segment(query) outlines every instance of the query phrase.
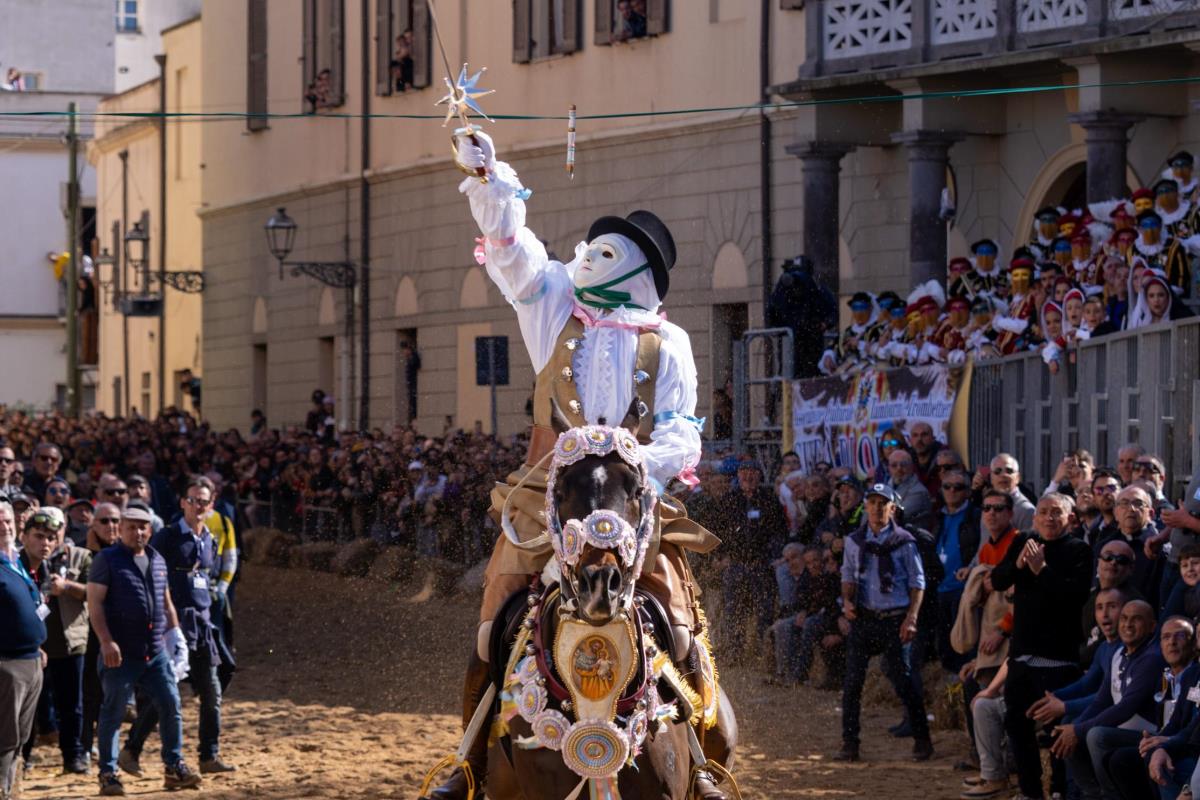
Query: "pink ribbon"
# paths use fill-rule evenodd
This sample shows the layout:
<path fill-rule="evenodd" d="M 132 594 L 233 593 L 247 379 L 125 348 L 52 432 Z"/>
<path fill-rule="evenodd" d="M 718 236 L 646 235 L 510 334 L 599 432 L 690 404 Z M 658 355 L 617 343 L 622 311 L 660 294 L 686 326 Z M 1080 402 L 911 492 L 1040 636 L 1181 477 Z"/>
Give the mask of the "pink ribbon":
<path fill-rule="evenodd" d="M 696 475 L 694 466 L 687 466 L 678 475 L 679 480 L 692 489 L 701 482 Z"/>
<path fill-rule="evenodd" d="M 480 236 L 475 238 L 476 246 L 473 252 L 474 258 L 478 265 L 484 266 L 487 260 L 486 256 L 485 243 L 490 244 L 494 247 L 507 247 L 516 243 L 516 236 L 498 240 Z"/>
<path fill-rule="evenodd" d="M 657 329 L 660 325 L 662 320 L 667 320 L 666 313 L 659 313 L 659 322 L 636 324 L 598 316 L 591 310 L 576 301 L 573 306 L 572 315 L 587 327 L 620 329 L 638 332 L 649 329 Z"/>

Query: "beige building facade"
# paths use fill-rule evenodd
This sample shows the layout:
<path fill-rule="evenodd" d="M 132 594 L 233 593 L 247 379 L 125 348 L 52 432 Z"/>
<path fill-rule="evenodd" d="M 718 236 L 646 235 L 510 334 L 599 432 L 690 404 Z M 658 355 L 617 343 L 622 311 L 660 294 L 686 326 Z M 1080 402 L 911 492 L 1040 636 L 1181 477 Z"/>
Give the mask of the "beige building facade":
<path fill-rule="evenodd" d="M 98 120 L 95 140 L 88 147 L 88 159 L 97 172 L 97 237 L 99 249 L 113 260 L 99 259 L 99 355 L 96 408 L 105 414 L 153 416 L 169 405 L 195 412 L 190 396 L 181 387 L 181 374 L 188 368 L 199 378 L 203 375 L 202 303 L 200 294 L 180 291 L 173 283 L 194 288 L 195 280 L 184 281 L 170 274 L 202 270 L 201 182 L 203 166 L 201 153 L 202 125 L 188 118 L 172 117 L 166 123 L 165 182 L 159 153 L 163 128 L 154 117 L 110 116 Z M 189 112 L 202 104 L 202 27 L 197 17 L 162 31 L 168 112 Z M 161 100 L 161 79 L 155 78 L 102 101 L 100 112 L 135 114 L 158 112 Z M 126 246 L 125 238 L 136 223 L 142 223 L 149 238 L 146 247 Z M 163 318 L 124 313 L 133 307 L 151 303 L 161 297 Z M 166 186 L 166 215 L 161 214 L 161 187 Z M 168 282 L 158 279 L 160 265 L 168 272 Z M 143 248 L 146 265 L 142 270 L 136 262 Z"/>

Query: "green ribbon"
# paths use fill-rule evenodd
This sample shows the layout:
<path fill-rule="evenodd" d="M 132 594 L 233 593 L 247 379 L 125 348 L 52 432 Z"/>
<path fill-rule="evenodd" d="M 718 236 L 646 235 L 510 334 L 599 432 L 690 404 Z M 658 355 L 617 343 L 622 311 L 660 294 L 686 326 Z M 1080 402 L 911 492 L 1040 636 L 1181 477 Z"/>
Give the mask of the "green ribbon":
<path fill-rule="evenodd" d="M 621 290 L 615 290 L 611 288 L 649 269 L 650 265 L 646 263 L 605 283 L 587 287 L 576 287 L 574 291 L 575 298 L 582 304 L 599 309 L 614 309 L 622 307 L 629 307 L 644 310 L 648 310 L 631 302 L 632 297 L 629 292 Z"/>

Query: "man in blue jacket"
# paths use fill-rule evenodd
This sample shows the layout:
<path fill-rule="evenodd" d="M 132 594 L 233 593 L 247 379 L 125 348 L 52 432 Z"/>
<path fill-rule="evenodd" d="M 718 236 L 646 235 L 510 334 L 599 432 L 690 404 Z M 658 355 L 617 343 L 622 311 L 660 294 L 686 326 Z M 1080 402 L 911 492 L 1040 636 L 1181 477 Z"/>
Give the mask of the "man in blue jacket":
<path fill-rule="evenodd" d="M 186 671 L 187 650 L 168 588 L 168 572 L 165 560 L 149 544 L 152 518 L 148 510 L 135 506 L 123 510 L 119 542 L 94 556 L 87 587 L 90 620 L 101 646 L 103 699 L 98 727 L 101 796 L 123 796 L 126 792 L 116 773 L 119 730 L 131 689 L 139 686 L 153 699 L 162 721 L 161 732 L 165 789 L 198 787 L 201 776 L 191 771 L 182 758 L 182 726 L 180 700 L 176 683 Z"/>
<path fill-rule="evenodd" d="M 1057 726 L 1051 752 L 1069 763 L 1070 773 L 1084 800 L 1101 800 L 1104 789 L 1103 755 L 1122 746 L 1136 746 L 1144 733 L 1157 730 L 1158 709 L 1155 695 L 1161 685 L 1165 662 L 1153 639 L 1156 621 L 1153 606 L 1142 600 L 1132 600 L 1123 606 L 1119 620 L 1118 629 L 1123 646 L 1113 654 L 1104 682 L 1089 706 L 1077 720 Z"/>
<path fill-rule="evenodd" d="M 20 562 L 15 548 L 16 526 L 12 505 L 5 500 L 0 502 L 0 620 L 5 621 L 0 627 L 0 797 L 9 798 L 15 778 L 17 754 L 31 733 L 43 679 L 44 656 L 40 649 L 48 634 L 43 621 L 49 612 L 39 589 Z"/>
<path fill-rule="evenodd" d="M 1188 774 L 1177 775 L 1178 780 L 1169 781 L 1159 789 L 1153 785 L 1144 759 L 1165 746 L 1174 738 L 1187 736 L 1198 718 L 1195 687 L 1200 676 L 1200 665 L 1195 662 L 1196 649 L 1194 625 L 1186 618 L 1177 616 L 1167 620 L 1160 629 L 1159 640 L 1167 667 L 1162 674 L 1160 690 L 1157 695 L 1162 725 L 1155 735 L 1146 735 L 1134 745 L 1128 744 L 1107 753 L 1093 753 L 1094 759 L 1102 764 L 1103 770 L 1098 776 L 1107 796 L 1132 800 L 1153 797 L 1157 789 L 1163 800 L 1174 800 L 1186 782 Z"/>

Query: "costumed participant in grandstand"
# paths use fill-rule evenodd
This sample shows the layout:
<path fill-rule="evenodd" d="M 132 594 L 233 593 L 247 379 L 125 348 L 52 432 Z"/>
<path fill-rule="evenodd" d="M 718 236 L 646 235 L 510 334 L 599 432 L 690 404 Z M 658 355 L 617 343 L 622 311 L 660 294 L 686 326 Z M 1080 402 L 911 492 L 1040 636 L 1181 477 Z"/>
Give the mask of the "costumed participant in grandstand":
<path fill-rule="evenodd" d="M 1193 175 L 1194 159 L 1191 153 L 1187 151 L 1179 151 L 1168 160 L 1168 167 L 1162 172 L 1162 177 L 1173 179 L 1177 184 L 1181 200 L 1185 200 L 1195 207 L 1200 200 L 1200 195 L 1197 190 L 1200 183 Z"/>
<path fill-rule="evenodd" d="M 1178 183 L 1173 178 L 1162 178 L 1154 184 L 1155 204 L 1154 209 L 1161 218 L 1166 235 L 1181 240 L 1186 239 L 1196 232 L 1194 210 L 1190 200 L 1180 198 Z"/>
<path fill-rule="evenodd" d="M 1034 316 L 1036 299 L 1033 292 L 1032 280 L 1034 272 L 1034 263 L 1027 258 L 1018 258 L 1011 263 L 1009 271 L 1010 277 L 1011 294 L 1007 313 L 996 317 L 992 324 L 1002 332 L 995 343 L 1002 356 L 1012 354 L 1020 348 Z"/>
<path fill-rule="evenodd" d="M 1091 232 L 1087 226 L 1080 226 L 1072 236 L 1070 241 L 1071 251 L 1071 260 L 1069 277 L 1075 282 L 1082 285 L 1093 282 L 1096 270 L 1096 256 L 1093 251 L 1093 241 Z"/>
<path fill-rule="evenodd" d="M 995 357 L 1000 354 L 996 344 L 1001 332 L 994 324 L 996 314 L 1008 311 L 1004 302 L 987 295 L 981 295 L 971 302 L 971 320 L 966 338 L 967 353 L 975 358 Z"/>
<path fill-rule="evenodd" d="M 974 289 L 966 284 L 966 278 L 972 270 L 972 263 L 967 257 L 954 257 L 947 264 L 947 297 L 972 297 L 975 293 Z"/>
<path fill-rule="evenodd" d="M 1050 257 L 1052 241 L 1059 235 L 1058 221 L 1061 214 L 1060 210 L 1051 206 L 1047 206 L 1036 212 L 1033 224 L 1033 236 L 1028 244 L 1028 248 L 1036 260 L 1044 260 Z"/>
<path fill-rule="evenodd" d="M 545 534 L 546 466 L 558 439 L 551 425 L 556 414 L 567 426 L 618 425 L 633 407 L 641 417 L 641 455 L 660 496 L 655 511 L 659 516 L 638 586 L 649 591 L 665 607 L 678 652 L 697 658 L 696 638 L 704 629 L 698 594 L 684 551 L 710 552 L 720 540 L 687 518 L 683 505 L 662 493 L 661 487 L 677 477 L 693 484 L 692 470 L 700 458 L 702 420 L 695 418 L 697 375 L 688 334 L 659 314 L 677 255 L 671 232 L 654 213 L 638 210 L 625 217 L 607 216 L 594 221 L 568 264 L 551 259 L 538 236 L 525 225 L 527 191 L 510 165 L 496 159 L 494 145 L 485 133 L 456 139 L 458 165 L 471 176 L 483 169 L 487 182 L 470 176 L 459 185 L 483 236 L 481 252 L 489 275 L 515 310 L 536 377 L 531 438 L 525 466 L 492 491 L 493 515 L 507 514 L 511 529 L 499 537 L 485 572 L 483 601 L 464 688 L 464 725 L 489 686 L 488 648 L 493 620 L 511 594 L 526 589 L 552 558 L 552 543 Z M 471 745 L 466 759 L 477 779 L 487 775 L 487 724 Z M 468 780 L 461 767 L 430 796 L 439 800 L 466 797 Z M 725 797 L 709 775 L 701 773 L 694 784 L 701 798 Z"/>
<path fill-rule="evenodd" d="M 1156 211 L 1149 209 L 1138 214 L 1137 221 L 1140 236 L 1134 243 L 1134 252 L 1143 259 L 1147 267 L 1163 272 L 1174 293 L 1185 298 L 1190 296 L 1192 280 L 1190 258 L 1183 241 L 1164 233 L 1162 218 Z"/>
<path fill-rule="evenodd" d="M 1131 196 L 1130 201 L 1133 207 L 1132 215 L 1136 218 L 1142 213 L 1146 211 L 1153 210 L 1155 203 L 1155 199 L 1153 191 L 1149 188 L 1145 187 L 1141 187 L 1135 190 Z"/>
<path fill-rule="evenodd" d="M 907 308 L 909 324 L 906 358 L 907 363 L 926 364 L 942 360 L 942 352 L 937 340 L 941 318 L 941 309 L 945 301 L 944 290 L 938 281 L 930 280 L 914 289 L 909 295 Z"/>
<path fill-rule="evenodd" d="M 964 279 L 972 297 L 982 293 L 988 293 L 1001 296 L 1007 289 L 1007 277 L 1004 271 L 997 263 L 999 248 L 993 239 L 981 239 L 971 245 L 971 262 L 973 269 Z"/>
<path fill-rule="evenodd" d="M 967 337 L 970 332 L 970 303 L 966 297 L 950 297 L 946 303 L 946 315 L 941 321 L 933 338 L 934 342 L 941 350 L 939 360 L 954 366 L 960 365 L 966 361 Z"/>
<path fill-rule="evenodd" d="M 1138 292 L 1136 301 L 1127 321 L 1126 328 L 1130 330 L 1167 321 L 1175 320 L 1193 316 L 1185 304 L 1177 298 L 1165 276 L 1160 270 L 1149 269 L 1140 276 L 1141 288 Z"/>
<path fill-rule="evenodd" d="M 1064 334 L 1063 321 L 1063 310 L 1059 305 L 1053 302 L 1046 302 L 1042 307 L 1039 316 L 1043 341 L 1035 343 L 1031 342 L 1031 349 L 1040 350 L 1043 360 L 1047 365 L 1051 374 L 1056 374 L 1060 371 L 1066 352 L 1067 342 Z"/>
<path fill-rule="evenodd" d="M 860 291 L 855 293 L 848 302 L 851 313 L 851 324 L 844 329 L 834 347 L 824 351 L 818 365 L 821 372 L 826 375 L 852 369 L 863 362 L 867 358 L 870 332 L 878 322 L 879 311 L 874 299 L 869 293 Z"/>
<path fill-rule="evenodd" d="M 1069 240 L 1081 224 L 1081 220 L 1079 216 L 1072 212 L 1065 212 L 1058 218 L 1058 237 Z"/>
<path fill-rule="evenodd" d="M 892 296 L 887 299 L 887 314 L 886 325 L 877 329 L 871 354 L 880 368 L 899 366 L 906 363 L 908 331 L 908 317 L 906 305 L 902 299 L 892 291 L 883 294 Z"/>
<path fill-rule="evenodd" d="M 1052 245 L 1052 257 L 1051 261 L 1058 266 L 1061 274 L 1066 274 L 1072 270 L 1073 256 L 1073 249 L 1069 236 L 1063 236 L 1055 239 Z M 1049 261 L 1042 263 L 1051 263 Z"/>

